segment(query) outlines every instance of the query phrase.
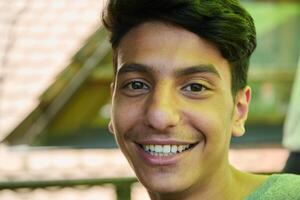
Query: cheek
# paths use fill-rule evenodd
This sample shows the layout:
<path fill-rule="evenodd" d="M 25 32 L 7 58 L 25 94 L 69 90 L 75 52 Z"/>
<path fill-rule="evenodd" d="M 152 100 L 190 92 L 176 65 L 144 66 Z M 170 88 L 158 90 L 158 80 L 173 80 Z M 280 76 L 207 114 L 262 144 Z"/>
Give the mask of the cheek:
<path fill-rule="evenodd" d="M 142 110 L 138 108 L 140 108 L 139 104 L 134 102 L 129 101 L 125 101 L 121 99 L 115 98 L 117 99 L 113 101 L 112 120 L 115 132 L 119 135 L 121 134 L 122 135 L 132 129 L 138 122 L 141 119 L 142 115 Z"/>
<path fill-rule="evenodd" d="M 211 144 L 214 145 L 218 142 L 220 144 L 228 141 L 228 137 L 230 137 L 231 117 L 232 115 L 230 106 L 225 106 L 224 102 L 220 104 L 220 100 L 218 101 L 212 101 L 208 103 L 189 104 L 184 107 L 186 108 L 185 113 L 186 117 L 193 128 L 197 129 L 198 132 L 203 134 L 207 141 L 208 148 Z"/>
<path fill-rule="evenodd" d="M 197 129 L 198 134 L 203 134 L 204 139 L 205 137 L 205 142 L 202 148 L 202 153 L 197 156 L 195 160 L 199 159 L 206 162 L 203 163 L 204 168 L 211 169 L 206 173 L 213 173 L 215 167 L 219 167 L 222 166 L 222 163 L 226 163 L 228 159 L 228 148 L 230 141 L 230 130 L 228 127 L 228 120 L 229 114 L 222 111 L 220 112 L 214 109 L 218 109 L 213 107 L 215 108 L 211 110 L 207 110 L 206 108 L 200 109 L 197 112 L 194 108 L 194 111 L 189 113 L 190 117 L 193 121 L 190 122 L 194 129 Z"/>
<path fill-rule="evenodd" d="M 188 112 L 189 117 L 192 126 L 205 136 L 206 139 L 213 140 L 219 139 L 221 140 L 222 138 L 224 127 L 223 119 L 221 119 L 219 114 L 204 110 L 196 111 L 195 108 L 192 112 Z"/>

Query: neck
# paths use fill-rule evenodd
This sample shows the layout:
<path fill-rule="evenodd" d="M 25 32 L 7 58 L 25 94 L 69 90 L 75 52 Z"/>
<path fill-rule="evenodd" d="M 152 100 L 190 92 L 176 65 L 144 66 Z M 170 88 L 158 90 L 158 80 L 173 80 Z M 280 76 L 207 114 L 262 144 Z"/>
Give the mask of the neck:
<path fill-rule="evenodd" d="M 266 180 L 267 176 L 262 176 L 244 173 L 235 169 L 229 165 L 228 165 L 221 168 L 209 178 L 209 180 L 204 181 L 183 192 L 178 193 L 174 194 L 155 194 L 148 192 L 152 200 L 199 200 L 197 199 L 206 200 L 239 200 L 243 199 L 256 188 L 262 183 Z"/>

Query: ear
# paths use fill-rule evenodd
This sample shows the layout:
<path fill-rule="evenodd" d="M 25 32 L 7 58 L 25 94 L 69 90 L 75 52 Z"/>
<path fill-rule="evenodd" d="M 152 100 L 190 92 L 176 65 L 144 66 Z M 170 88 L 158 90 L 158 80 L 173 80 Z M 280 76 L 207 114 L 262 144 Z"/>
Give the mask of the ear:
<path fill-rule="evenodd" d="M 113 96 L 114 88 L 115 85 L 113 81 L 110 85 L 110 89 L 111 97 Z"/>
<path fill-rule="evenodd" d="M 248 86 L 244 87 L 246 88 L 240 90 L 236 93 L 235 100 L 235 104 L 233 116 L 233 120 L 232 135 L 237 137 L 242 136 L 245 132 L 245 128 L 244 126 L 248 116 L 249 106 L 251 99 L 251 88 Z"/>
<path fill-rule="evenodd" d="M 114 131 L 112 123 L 112 122 L 110 119 L 108 126 L 109 132 L 114 135 Z"/>
<path fill-rule="evenodd" d="M 112 120 L 110 116 L 110 120 L 108 125 L 108 129 L 110 133 L 114 134 L 114 128 L 113 130 Z M 111 98 L 112 98 L 114 90 L 114 83 L 113 81 L 110 85 Z M 112 113 L 109 115 L 112 116 Z"/>

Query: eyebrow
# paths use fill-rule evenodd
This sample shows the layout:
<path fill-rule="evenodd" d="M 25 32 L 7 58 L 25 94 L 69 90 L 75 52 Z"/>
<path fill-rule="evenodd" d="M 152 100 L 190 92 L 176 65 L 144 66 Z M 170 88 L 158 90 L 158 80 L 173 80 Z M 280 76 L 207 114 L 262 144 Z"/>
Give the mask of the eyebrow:
<path fill-rule="evenodd" d="M 176 70 L 175 72 L 175 76 L 178 77 L 182 76 L 186 76 L 198 73 L 210 73 L 218 77 L 219 78 L 221 78 L 220 74 L 218 72 L 215 67 L 211 64 L 199 64 L 201 65 L 187 67 L 180 69 Z M 121 76 L 120 75 L 132 72 L 137 72 L 147 74 L 152 74 L 154 71 L 154 69 L 150 66 L 142 64 L 134 63 L 126 63 L 121 66 L 117 73 L 117 76 Z"/>
<path fill-rule="evenodd" d="M 188 67 L 181 69 L 177 70 L 175 73 L 177 77 L 182 76 L 186 76 L 198 73 L 209 73 L 215 75 L 219 78 L 221 78 L 220 74 L 218 72 L 214 66 L 215 65 L 209 64 L 200 64 L 200 65 Z"/>
<path fill-rule="evenodd" d="M 121 67 L 117 72 L 117 76 L 121 76 L 120 75 L 132 72 L 138 72 L 142 73 L 149 74 L 153 71 L 154 71 L 151 67 L 146 65 L 135 63 L 126 63 L 121 66 Z"/>

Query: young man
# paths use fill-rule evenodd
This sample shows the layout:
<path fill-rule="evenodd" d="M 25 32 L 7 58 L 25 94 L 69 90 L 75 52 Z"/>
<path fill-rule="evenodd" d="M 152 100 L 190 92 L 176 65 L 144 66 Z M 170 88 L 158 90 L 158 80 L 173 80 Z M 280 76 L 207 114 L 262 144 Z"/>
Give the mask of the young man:
<path fill-rule="evenodd" d="M 229 144 L 231 136 L 240 136 L 244 134 L 244 125 L 247 115 L 252 91 L 247 84 L 247 70 L 250 56 L 256 45 L 255 28 L 251 17 L 235 0 L 110 0 L 103 15 L 103 23 L 111 33 L 115 74 L 112 86 L 112 118 L 109 126 L 111 131 L 115 136 L 119 146 L 134 170 L 139 180 L 147 189 L 151 198 L 157 200 L 190 200 L 199 199 L 203 200 L 280 199 L 300 199 L 300 179 L 290 175 L 279 175 L 267 176 L 244 173 L 233 168 L 228 161 Z"/>

